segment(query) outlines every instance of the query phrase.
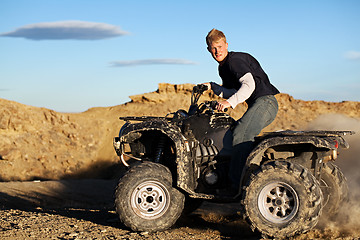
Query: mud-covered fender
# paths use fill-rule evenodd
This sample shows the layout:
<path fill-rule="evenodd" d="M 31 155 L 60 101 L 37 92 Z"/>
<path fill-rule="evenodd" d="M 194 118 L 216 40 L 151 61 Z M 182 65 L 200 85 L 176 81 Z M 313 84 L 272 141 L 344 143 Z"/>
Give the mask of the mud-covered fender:
<path fill-rule="evenodd" d="M 268 138 L 265 138 L 257 144 L 253 150 L 249 155 L 246 161 L 245 167 L 243 169 L 240 181 L 242 184 L 247 173 L 248 168 L 252 165 L 256 165 L 260 166 L 263 156 L 266 150 L 273 147 L 283 145 L 292 145 L 307 144 L 311 144 L 317 148 L 336 149 L 336 144 L 333 137 L 324 137 L 305 135 L 306 136 L 300 135 L 295 135 L 284 136 L 280 136 L 276 136 Z M 343 140 L 340 136 L 341 140 Z M 344 143 L 344 141 L 341 142 Z"/>
<path fill-rule="evenodd" d="M 265 139 L 258 144 L 249 155 L 247 159 L 246 165 L 249 166 L 252 164 L 260 165 L 261 161 L 265 151 L 270 148 L 275 146 L 286 145 L 311 144 L 317 148 L 336 149 L 336 144 L 333 137 L 328 137 L 308 136 L 299 136 L 293 135 L 295 136 L 281 136 Z"/>
<path fill-rule="evenodd" d="M 181 130 L 178 126 L 169 123 L 163 119 L 155 119 L 151 121 L 146 121 L 138 123 L 125 123 L 119 132 L 120 142 L 132 142 L 137 139 L 141 137 L 141 132 L 148 131 L 159 131 L 167 136 L 174 142 L 176 150 L 176 160 L 177 172 L 176 185 L 180 188 L 186 191 L 193 190 L 194 187 L 192 183 L 194 182 L 191 176 L 193 176 L 193 167 L 191 163 L 191 148 L 190 144 L 186 138 L 182 135 Z"/>

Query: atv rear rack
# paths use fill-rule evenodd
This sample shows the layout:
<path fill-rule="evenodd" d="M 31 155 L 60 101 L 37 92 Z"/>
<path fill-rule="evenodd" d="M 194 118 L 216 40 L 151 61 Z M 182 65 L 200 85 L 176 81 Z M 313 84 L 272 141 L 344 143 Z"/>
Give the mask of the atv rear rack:
<path fill-rule="evenodd" d="M 321 130 L 311 131 L 301 131 L 283 130 L 285 131 L 269 132 L 265 132 L 263 136 L 265 137 L 272 136 L 270 137 L 277 136 L 310 136 L 308 135 L 315 136 L 321 136 L 319 137 L 326 136 L 339 136 L 352 135 L 356 133 L 353 131 L 325 131 Z"/>

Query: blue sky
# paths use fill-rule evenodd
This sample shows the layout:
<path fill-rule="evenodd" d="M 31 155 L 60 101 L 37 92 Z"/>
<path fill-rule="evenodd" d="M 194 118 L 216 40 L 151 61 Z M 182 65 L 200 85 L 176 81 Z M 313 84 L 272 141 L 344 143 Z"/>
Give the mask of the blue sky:
<path fill-rule="evenodd" d="M 80 112 L 92 107 L 118 105 L 129 101 L 128 96 L 155 91 L 159 83 L 200 83 L 210 81 L 221 82 L 217 72 L 217 64 L 206 50 L 205 36 L 213 27 L 221 30 L 226 34 L 230 50 L 248 52 L 258 59 L 271 81 L 280 91 L 291 95 L 298 99 L 309 100 L 341 101 L 345 100 L 360 101 L 360 1 L 341 0 L 283 1 L 214 1 L 210 0 L 202 1 L 168 1 L 74 0 L 0 0 L 0 97 L 33 106 L 44 107 L 63 112 Z"/>

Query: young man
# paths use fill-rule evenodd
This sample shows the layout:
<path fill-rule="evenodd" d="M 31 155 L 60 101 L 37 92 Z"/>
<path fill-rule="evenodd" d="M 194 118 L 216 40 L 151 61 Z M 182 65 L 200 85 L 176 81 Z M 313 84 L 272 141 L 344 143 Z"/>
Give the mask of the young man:
<path fill-rule="evenodd" d="M 237 104 L 244 102 L 248 104 L 248 109 L 244 114 L 237 122 L 237 124 L 233 130 L 232 153 L 229 175 L 233 188 L 238 189 L 242 170 L 246 160 L 253 147 L 254 139 L 259 133 L 275 119 L 278 109 L 277 99 L 273 96 L 280 92 L 271 84 L 267 75 L 263 70 L 257 60 L 249 54 L 241 52 L 228 52 L 228 45 L 225 35 L 220 31 L 216 29 L 212 29 L 208 34 L 206 38 L 208 49 L 212 56 L 219 64 L 218 68 L 220 76 L 222 80 L 222 86 L 213 82 L 205 83 L 215 94 L 225 99 L 218 103 L 217 109 L 221 111 L 230 107 L 235 108 Z"/>

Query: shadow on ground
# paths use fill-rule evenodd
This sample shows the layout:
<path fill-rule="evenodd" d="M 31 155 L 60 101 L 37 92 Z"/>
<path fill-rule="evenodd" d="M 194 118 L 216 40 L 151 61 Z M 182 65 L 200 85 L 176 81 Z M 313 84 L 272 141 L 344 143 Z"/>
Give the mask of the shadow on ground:
<path fill-rule="evenodd" d="M 49 181 L 15 182 L 0 182 L 0 206 L 1 210 L 16 209 L 28 212 L 39 213 L 48 213 L 76 219 L 89 221 L 104 226 L 109 226 L 121 229 L 130 230 L 121 224 L 115 211 L 113 195 L 118 180 L 88 179 L 69 179 L 71 180 Z M 180 232 L 195 231 L 205 232 L 209 231 L 213 232 L 217 232 L 222 239 L 244 239 L 260 239 L 259 235 L 253 233 L 248 226 L 237 213 L 238 206 L 233 204 L 225 204 L 203 203 L 202 206 L 191 215 L 181 217 L 176 224 L 170 231 Z"/>

